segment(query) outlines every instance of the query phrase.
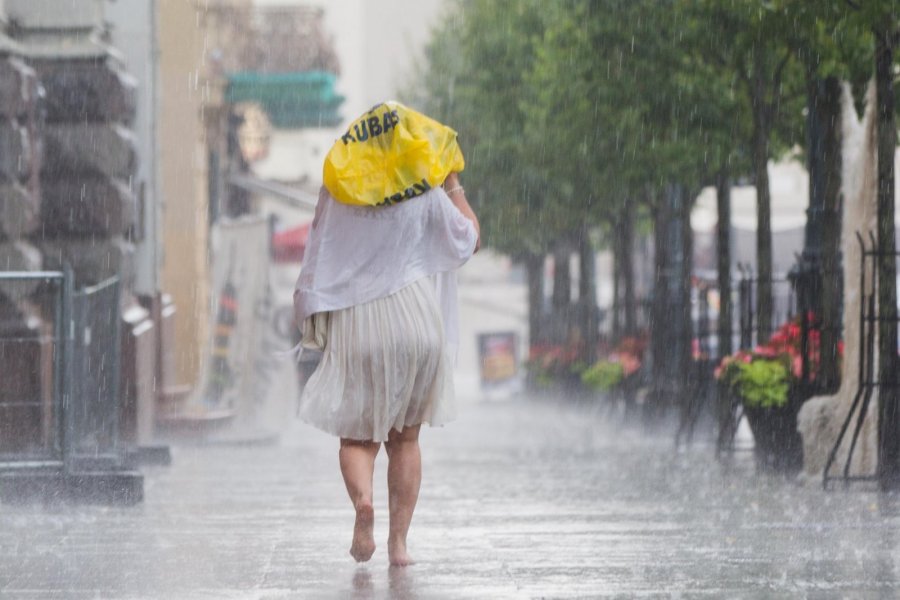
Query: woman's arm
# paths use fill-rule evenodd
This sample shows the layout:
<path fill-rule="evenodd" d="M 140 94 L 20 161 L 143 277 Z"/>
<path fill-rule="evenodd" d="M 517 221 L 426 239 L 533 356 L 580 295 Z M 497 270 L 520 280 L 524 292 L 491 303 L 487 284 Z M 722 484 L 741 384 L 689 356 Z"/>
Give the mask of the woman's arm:
<path fill-rule="evenodd" d="M 476 215 L 467 201 L 464 190 L 459 182 L 458 173 L 452 172 L 447 177 L 444 182 L 443 186 L 451 201 L 461 213 L 473 223 L 477 236 L 475 251 L 476 253 L 480 248 L 480 225 Z"/>

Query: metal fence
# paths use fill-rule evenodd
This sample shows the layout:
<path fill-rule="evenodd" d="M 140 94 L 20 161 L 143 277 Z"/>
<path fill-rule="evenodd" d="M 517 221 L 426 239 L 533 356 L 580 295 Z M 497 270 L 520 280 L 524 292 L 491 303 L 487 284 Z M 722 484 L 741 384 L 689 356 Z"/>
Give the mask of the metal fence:
<path fill-rule="evenodd" d="M 32 301 L 12 303 L 15 308 L 0 330 L 0 362 L 4 370 L 0 384 L 0 469 L 61 467 L 67 472 L 116 466 L 121 464 L 124 455 L 118 444 L 120 355 L 120 287 L 118 277 L 73 293 L 71 273 L 58 271 L 32 273 L 0 272 L 0 292 L 9 298 L 20 296 L 15 290 L 28 289 Z"/>
<path fill-rule="evenodd" d="M 73 401 L 64 413 L 67 417 L 67 457 L 78 464 L 78 468 L 99 463 L 118 464 L 124 457 L 118 441 L 118 428 L 120 412 L 119 392 L 121 335 L 120 330 L 120 286 L 118 278 L 111 278 L 95 286 L 85 288 L 74 293 L 72 307 L 74 328 L 71 387 Z"/>
<path fill-rule="evenodd" d="M 64 453 L 64 431 L 63 406 L 70 401 L 64 383 L 71 380 L 71 331 L 66 331 L 62 324 L 71 322 L 71 278 L 62 272 L 0 272 L 0 291 L 13 307 L 12 299 L 36 292 L 46 299 L 50 307 L 49 315 L 16 308 L 6 311 L 0 332 L 0 364 L 4 365 L 0 378 L 0 467 L 43 467 L 62 466 Z M 51 322 L 44 321 L 49 316 Z"/>
<path fill-rule="evenodd" d="M 719 347 L 718 320 L 722 297 L 717 280 L 696 275 L 692 292 L 692 311 L 694 322 L 694 357 L 699 358 L 720 360 L 724 357 Z M 751 349 L 759 343 L 757 300 L 758 277 L 746 267 L 740 266 L 738 272 L 739 276 L 729 291 L 732 309 L 731 336 L 731 349 Z M 782 324 L 794 319 L 798 312 L 798 298 L 794 282 L 789 276 L 781 275 L 773 278 L 772 284 L 773 296 L 773 327 L 769 334 Z"/>

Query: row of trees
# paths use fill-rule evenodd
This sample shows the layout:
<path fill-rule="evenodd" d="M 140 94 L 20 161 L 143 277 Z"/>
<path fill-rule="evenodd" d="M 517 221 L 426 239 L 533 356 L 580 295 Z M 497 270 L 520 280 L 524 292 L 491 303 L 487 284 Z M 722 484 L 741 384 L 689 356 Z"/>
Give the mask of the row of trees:
<path fill-rule="evenodd" d="M 838 266 L 840 230 L 840 81 L 850 81 L 859 105 L 868 81 L 876 80 L 879 123 L 879 240 L 882 281 L 895 282 L 892 157 L 896 142 L 894 85 L 900 17 L 897 0 L 615 0 L 458 0 L 428 46 L 427 67 L 411 100 L 458 129 L 468 162 L 467 176 L 489 245 L 521 259 L 528 267 L 532 301 L 531 337 L 540 337 L 541 270 L 544 256 L 578 251 L 586 258 L 597 240 L 610 245 L 615 253 L 617 298 L 624 311 L 622 331 L 631 334 L 636 325 L 632 249 L 636 230 L 649 224 L 654 232 L 657 280 L 651 318 L 667 327 L 652 328 L 657 349 L 691 343 L 681 328 L 690 327 L 691 238 L 688 215 L 701 187 L 715 185 L 719 202 L 719 286 L 731 289 L 728 235 L 730 185 L 739 178 L 756 184 L 758 205 L 757 252 L 757 338 L 763 343 L 773 328 L 771 207 L 767 162 L 800 147 L 811 174 L 811 218 L 807 233 L 808 259 L 824 272 L 821 314 L 836 323 L 840 315 Z M 657 355 L 655 379 L 661 388 L 676 389 L 690 350 L 686 348 L 673 363 Z M 896 376 L 896 326 L 884 324 L 882 334 L 882 381 L 892 382 Z M 731 305 L 722 294 L 720 351 L 731 351 Z M 896 290 L 892 284 L 879 288 L 885 324 L 896 314 Z M 824 371 L 835 366 L 836 333 L 825 341 Z"/>

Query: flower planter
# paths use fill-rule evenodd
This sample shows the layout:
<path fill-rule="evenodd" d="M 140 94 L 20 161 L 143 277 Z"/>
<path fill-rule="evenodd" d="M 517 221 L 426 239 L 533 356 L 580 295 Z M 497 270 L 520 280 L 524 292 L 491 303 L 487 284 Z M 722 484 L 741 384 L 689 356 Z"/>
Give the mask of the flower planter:
<path fill-rule="evenodd" d="M 785 406 L 774 408 L 757 408 L 744 406 L 744 411 L 755 441 L 754 452 L 758 465 L 765 469 L 786 474 L 795 474 L 802 468 L 803 460 L 802 439 L 797 429 L 797 417 L 802 401 L 796 392 L 792 391 Z"/>

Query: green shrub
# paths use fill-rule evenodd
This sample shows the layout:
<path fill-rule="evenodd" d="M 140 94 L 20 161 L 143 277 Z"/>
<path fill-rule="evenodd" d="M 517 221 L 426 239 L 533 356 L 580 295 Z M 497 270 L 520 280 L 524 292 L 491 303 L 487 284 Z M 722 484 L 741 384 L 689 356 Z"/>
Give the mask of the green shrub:
<path fill-rule="evenodd" d="M 589 388 L 596 391 L 608 391 L 620 383 L 624 377 L 624 369 L 621 364 L 607 361 L 599 361 L 592 366 L 584 370 L 581 374 L 581 380 L 584 385 Z"/>
<path fill-rule="evenodd" d="M 732 378 L 732 384 L 745 406 L 753 408 L 772 408 L 784 406 L 787 402 L 789 387 L 789 372 L 783 361 L 775 359 L 757 359 L 747 363 L 737 363 L 738 371 Z"/>

